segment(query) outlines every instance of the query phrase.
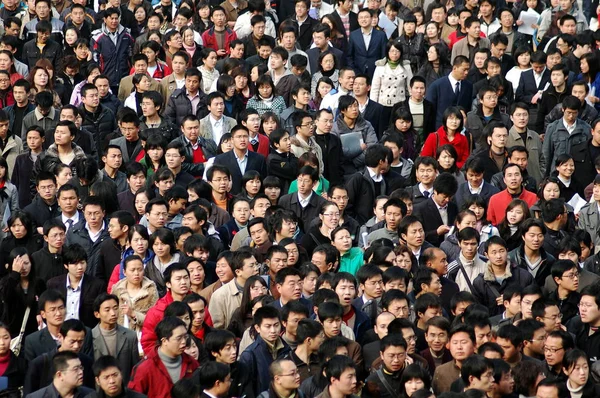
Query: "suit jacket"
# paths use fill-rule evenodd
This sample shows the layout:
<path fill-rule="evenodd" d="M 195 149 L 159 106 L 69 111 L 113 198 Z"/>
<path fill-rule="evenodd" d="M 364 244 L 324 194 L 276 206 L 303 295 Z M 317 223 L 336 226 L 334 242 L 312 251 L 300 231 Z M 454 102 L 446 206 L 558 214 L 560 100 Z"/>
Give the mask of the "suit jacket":
<path fill-rule="evenodd" d="M 310 221 L 319 217 L 320 211 L 322 206 L 326 201 L 323 197 L 313 192 L 311 195 L 308 205 L 303 208 L 299 201 L 297 192 L 289 194 L 280 197 L 278 205 L 295 213 L 298 218 L 303 222 L 302 229 L 305 233 L 309 229 Z"/>
<path fill-rule="evenodd" d="M 382 137 L 383 133 L 388 127 L 390 125 L 387 120 L 383 120 L 382 115 L 384 110 L 383 106 L 375 101 L 368 100 L 367 105 L 362 115 L 365 119 L 371 123 L 379 140 Z"/>
<path fill-rule="evenodd" d="M 458 207 L 461 208 L 463 204 L 466 200 L 471 194 L 468 186 L 468 182 L 459 185 L 457 192 L 454 197 L 454 199 Z M 496 187 L 487 182 L 484 181 L 479 195 L 487 202 L 491 196 L 501 191 Z"/>
<path fill-rule="evenodd" d="M 421 219 L 425 233 L 425 240 L 438 247 L 444 239 L 444 237 L 437 234 L 437 228 L 443 224 L 443 222 L 437 207 L 432 198 L 430 198 L 414 207 L 413 214 Z M 448 220 L 447 226 L 452 226 L 458 212 L 458 207 L 453 202 L 449 202 L 447 206 Z"/>
<path fill-rule="evenodd" d="M 335 11 L 328 15 L 335 21 L 336 26 L 340 28 L 341 33 L 344 35 L 344 39 L 348 42 L 348 37 L 344 28 L 343 27 L 343 23 L 339 14 L 336 9 Z M 360 28 L 358 22 L 358 18 L 356 13 L 350 11 L 349 15 L 350 29 L 350 33 Z M 386 38 L 387 41 L 387 35 Z"/>
<path fill-rule="evenodd" d="M 122 158 L 122 162 L 124 165 L 130 162 L 130 158 L 128 153 L 126 140 L 124 136 L 113 139 L 108 143 L 111 145 L 116 145 L 121 148 Z M 141 144 L 143 140 L 139 139 L 137 143 L 132 154 L 132 158 L 135 159 L 143 149 Z"/>
<path fill-rule="evenodd" d="M 319 69 L 318 59 L 321 53 L 320 49 L 316 47 L 305 50 L 308 57 L 310 70 L 316 73 Z M 345 64 L 346 59 L 344 53 L 339 49 L 332 46 L 329 46 L 327 50 L 333 54 L 336 59 L 338 68 L 342 68 Z"/>
<path fill-rule="evenodd" d="M 436 131 L 435 124 L 436 109 L 433 103 L 426 99 L 424 99 L 423 102 L 424 111 L 423 132 L 423 143 L 427 137 L 429 133 Z M 398 108 L 403 107 L 410 110 L 409 100 L 408 96 L 405 101 L 397 103 L 392 109 L 390 116 L 389 125 L 392 126 L 394 113 Z"/>
<path fill-rule="evenodd" d="M 21 354 L 28 362 L 43 354 L 57 349 L 57 342 L 52 337 L 47 327 L 29 335 L 25 336 L 23 347 Z M 86 330 L 86 333 L 83 347 L 81 353 L 89 356 L 93 356 L 93 342 L 90 330 Z"/>
<path fill-rule="evenodd" d="M 126 385 L 129 381 L 129 380 L 133 367 L 138 363 L 140 359 L 138 347 L 138 341 L 136 332 L 117 324 L 117 345 L 115 357 L 117 360 L 123 376 L 123 381 Z M 110 355 L 108 348 L 103 337 L 102 337 L 99 324 L 92 329 L 92 333 L 94 348 L 94 360 L 96 360 L 100 357 L 106 355 Z"/>
<path fill-rule="evenodd" d="M 95 298 L 99 296 L 104 290 L 104 285 L 102 281 L 86 273 L 81 283 L 81 294 L 79 312 L 79 318 L 87 327 L 91 328 L 95 327 L 98 322 L 94 315 L 93 305 Z M 67 274 L 55 277 L 49 280 L 47 284 L 48 289 L 54 289 L 59 291 L 66 299 L 67 295 Z"/>
<path fill-rule="evenodd" d="M 411 195 L 413 203 L 414 207 L 415 206 L 427 200 L 427 199 L 419 189 L 419 184 L 416 184 L 416 185 L 408 187 L 407 189 Z"/>
<path fill-rule="evenodd" d="M 536 85 L 533 70 L 528 70 L 522 73 L 521 74 L 515 97 L 516 102 L 524 102 L 531 105 L 531 99 L 538 91 L 543 90 L 550 81 L 550 71 L 546 68 L 542 74 L 542 77 L 539 85 Z"/>
<path fill-rule="evenodd" d="M 348 50 L 346 53 L 348 66 L 352 67 L 356 71 L 366 74 L 372 79 L 376 66 L 374 62 L 386 57 L 387 35 L 382 31 L 372 29 L 368 50 L 366 47 L 361 28 L 351 32 L 348 46 Z"/>
<path fill-rule="evenodd" d="M 472 101 L 471 95 L 473 90 L 471 81 L 465 80 L 461 80 L 460 91 L 457 96 L 455 92 L 455 87 L 452 87 L 449 78 L 446 76 L 433 82 L 427 90 L 426 99 L 433 103 L 436 109 L 435 130 L 437 130 L 442 124 L 444 111 L 451 106 L 461 106 L 467 110 L 471 109 Z"/>
<path fill-rule="evenodd" d="M 212 124 L 210 120 L 210 114 L 200 120 L 200 126 L 199 135 L 204 138 L 208 140 L 212 140 L 218 146 L 220 141 L 215 139 L 215 135 L 213 133 Z M 221 135 L 226 133 L 230 133 L 233 127 L 237 124 L 236 120 L 230 117 L 223 115 L 223 131 Z"/>
<path fill-rule="evenodd" d="M 231 150 L 231 151 L 221 154 L 215 157 L 214 164 L 217 164 L 225 166 L 230 170 L 232 178 L 232 188 L 230 193 L 233 195 L 237 195 L 241 190 L 241 182 L 243 174 L 242 174 L 235 154 L 235 150 Z M 254 170 L 259 172 L 264 179 L 267 175 L 267 169 L 265 157 L 257 153 L 247 150 L 247 158 L 246 171 L 250 170 Z"/>
<path fill-rule="evenodd" d="M 451 65 L 457 56 L 462 55 L 468 58 L 472 62 L 471 54 L 467 39 L 465 36 L 465 40 L 460 40 L 452 47 L 451 60 Z M 486 38 L 480 38 L 477 45 L 477 48 L 490 48 L 490 41 Z"/>

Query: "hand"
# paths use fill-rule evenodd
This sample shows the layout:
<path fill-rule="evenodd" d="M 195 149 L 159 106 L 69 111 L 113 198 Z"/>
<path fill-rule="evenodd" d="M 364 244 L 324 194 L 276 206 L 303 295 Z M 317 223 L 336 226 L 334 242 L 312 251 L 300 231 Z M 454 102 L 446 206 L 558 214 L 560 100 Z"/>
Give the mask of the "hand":
<path fill-rule="evenodd" d="M 2 230 L 4 233 L 8 233 L 9 232 L 9 228 L 7 227 L 3 228 Z"/>
<path fill-rule="evenodd" d="M 405 358 L 405 363 L 407 366 L 413 364 L 414 360 L 409 356 L 407 355 Z"/>
<path fill-rule="evenodd" d="M 545 135 L 546 134 L 541 134 L 539 135 L 541 142 L 542 140 L 542 144 L 543 143 Z"/>
<path fill-rule="evenodd" d="M 516 23 L 517 26 L 521 26 L 524 22 L 521 20 L 517 20 Z"/>
<path fill-rule="evenodd" d="M 226 56 L 226 51 L 225 49 L 221 49 L 217 51 L 217 55 L 220 57 L 222 57 Z"/>
<path fill-rule="evenodd" d="M 37 324 L 39 329 L 41 330 L 44 326 L 44 324 L 43 319 L 41 315 L 37 315 L 36 318 Z"/>
<path fill-rule="evenodd" d="M 361 143 L 360 145 L 362 150 L 364 150 L 362 151 L 366 150 L 367 146 L 365 143 Z"/>
<path fill-rule="evenodd" d="M 497 305 L 503 305 L 503 295 L 500 295 L 500 296 L 496 298 L 496 301 Z"/>
<path fill-rule="evenodd" d="M 539 25 L 535 24 L 533 24 L 530 26 L 534 29 L 538 29 L 539 27 Z"/>
<path fill-rule="evenodd" d="M 23 256 L 20 255 L 16 257 L 13 262 L 12 269 L 15 273 L 16 272 L 20 273 L 23 267 L 24 260 Z"/>
<path fill-rule="evenodd" d="M 595 96 L 590 95 L 586 98 L 589 99 L 593 104 L 594 102 L 594 104 L 599 102 L 600 100 L 600 98 L 599 98 Z"/>
<path fill-rule="evenodd" d="M 541 96 L 541 94 L 539 91 L 538 93 L 534 95 L 531 101 L 532 104 L 537 104 L 537 103 Z"/>
<path fill-rule="evenodd" d="M 449 232 L 451 228 L 446 225 L 440 225 L 442 226 L 438 227 L 436 231 L 438 235 L 443 235 Z"/>
<path fill-rule="evenodd" d="M 130 317 L 133 317 L 134 313 L 133 310 L 134 309 L 130 307 L 127 302 L 124 302 L 121 306 L 120 308 L 123 315 L 126 315 Z"/>

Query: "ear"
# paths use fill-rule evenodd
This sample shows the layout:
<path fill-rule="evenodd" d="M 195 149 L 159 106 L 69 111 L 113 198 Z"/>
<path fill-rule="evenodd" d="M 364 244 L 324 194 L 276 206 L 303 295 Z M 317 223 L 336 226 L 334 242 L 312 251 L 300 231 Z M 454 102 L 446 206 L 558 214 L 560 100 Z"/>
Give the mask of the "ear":
<path fill-rule="evenodd" d="M 277 292 L 281 294 L 281 290 L 282 286 L 281 284 L 276 284 L 276 290 L 279 291 Z"/>
<path fill-rule="evenodd" d="M 43 238 L 45 242 L 48 242 L 48 237 L 44 235 Z"/>
<path fill-rule="evenodd" d="M 260 331 L 259 325 L 254 325 L 254 328 L 257 333 L 261 332 Z"/>
<path fill-rule="evenodd" d="M 100 313 L 98 311 L 94 311 L 94 314 L 95 318 L 100 319 Z"/>
<path fill-rule="evenodd" d="M 553 279 L 557 286 L 560 285 L 560 278 L 556 277 L 553 278 Z"/>

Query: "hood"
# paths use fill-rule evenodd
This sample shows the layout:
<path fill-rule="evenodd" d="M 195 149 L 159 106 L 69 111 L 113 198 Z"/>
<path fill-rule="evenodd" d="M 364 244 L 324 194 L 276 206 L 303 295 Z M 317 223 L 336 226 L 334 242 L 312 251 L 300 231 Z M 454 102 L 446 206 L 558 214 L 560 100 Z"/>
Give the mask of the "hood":
<path fill-rule="evenodd" d="M 488 261 L 486 265 L 486 268 L 483 275 L 485 281 L 491 282 L 495 282 L 497 280 L 496 279 L 492 270 L 492 266 L 490 262 Z M 509 260 L 508 260 L 504 276 L 502 276 L 506 279 L 512 277 L 512 265 Z"/>
<path fill-rule="evenodd" d="M 384 59 L 377 60 L 375 63 L 376 66 L 385 66 L 387 63 L 387 58 L 382 58 Z"/>

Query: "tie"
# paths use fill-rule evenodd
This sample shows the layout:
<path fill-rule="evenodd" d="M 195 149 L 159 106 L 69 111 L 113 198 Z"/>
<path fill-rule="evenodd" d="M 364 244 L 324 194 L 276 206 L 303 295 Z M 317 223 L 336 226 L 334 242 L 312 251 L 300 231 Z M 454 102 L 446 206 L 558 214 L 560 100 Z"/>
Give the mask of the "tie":
<path fill-rule="evenodd" d="M 73 220 L 71 219 L 69 219 L 66 221 L 67 225 L 67 231 L 71 229 L 69 228 L 71 228 L 73 224 Z"/>
<path fill-rule="evenodd" d="M 460 92 L 460 82 L 457 81 L 455 87 L 455 94 L 458 96 Z"/>
<path fill-rule="evenodd" d="M 430 192 L 428 191 L 424 191 L 423 194 L 423 195 L 427 200 L 430 196 Z"/>

